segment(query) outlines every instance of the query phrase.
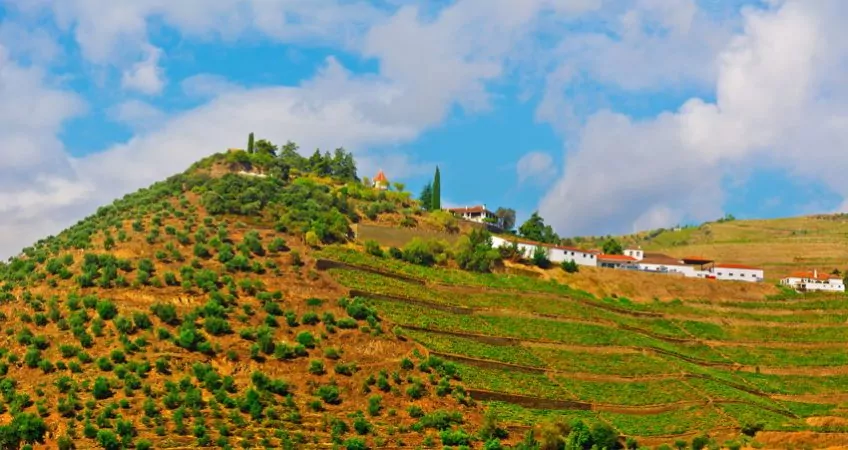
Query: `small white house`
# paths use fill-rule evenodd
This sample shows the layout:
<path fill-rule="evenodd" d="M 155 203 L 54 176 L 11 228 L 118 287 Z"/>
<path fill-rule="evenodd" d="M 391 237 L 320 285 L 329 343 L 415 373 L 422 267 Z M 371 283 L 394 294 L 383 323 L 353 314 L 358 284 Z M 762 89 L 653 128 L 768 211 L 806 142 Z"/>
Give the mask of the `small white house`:
<path fill-rule="evenodd" d="M 379 170 L 377 174 L 372 181 L 373 188 L 380 190 L 389 190 L 389 182 L 383 170 Z"/>
<path fill-rule="evenodd" d="M 758 282 L 762 282 L 764 278 L 764 273 L 763 269 L 740 264 L 715 264 L 710 270 L 715 279 L 720 280 L 735 281 Z"/>
<path fill-rule="evenodd" d="M 780 284 L 794 289 L 800 292 L 814 291 L 833 292 L 845 292 L 845 287 L 843 279 L 835 275 L 830 275 L 813 270 L 814 271 L 798 272 L 794 273 L 780 281 Z"/>
<path fill-rule="evenodd" d="M 503 226 L 502 220 L 493 212 L 487 209 L 485 204 L 483 205 L 479 205 L 468 207 L 447 208 L 448 211 L 464 220 L 480 223 L 491 223 L 502 228 Z"/>

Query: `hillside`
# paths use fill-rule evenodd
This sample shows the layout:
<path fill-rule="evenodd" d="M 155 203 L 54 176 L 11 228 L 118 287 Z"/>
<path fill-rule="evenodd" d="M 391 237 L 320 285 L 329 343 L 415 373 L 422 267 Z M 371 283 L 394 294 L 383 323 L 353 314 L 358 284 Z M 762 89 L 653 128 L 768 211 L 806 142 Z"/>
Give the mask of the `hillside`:
<path fill-rule="evenodd" d="M 623 245 L 639 245 L 647 251 L 661 252 L 678 257 L 694 255 L 711 258 L 727 263 L 740 263 L 765 268 L 767 281 L 774 282 L 794 271 L 814 269 L 831 271 L 836 268 L 842 271 L 848 270 L 848 242 L 845 238 L 848 233 L 848 215 L 835 214 L 776 219 L 719 221 L 673 230 L 657 230 L 616 237 Z M 580 245 L 601 247 L 603 239 L 582 238 Z"/>
<path fill-rule="evenodd" d="M 302 448 L 338 443 L 347 448 L 413 445 L 440 439 L 440 431 L 461 426 L 472 432 L 482 421 L 481 410 L 467 397 L 448 363 L 421 353 L 419 347 L 392 336 L 378 313 L 347 293 L 325 275 L 314 270 L 313 247 L 348 239 L 350 224 L 378 209 L 408 208 L 408 195 L 395 192 L 377 194 L 343 174 L 343 168 L 317 167 L 306 160 L 234 152 L 202 160 L 184 173 L 127 196 L 54 237 L 44 239 L 0 267 L 0 315 L 6 331 L 0 357 L 3 420 L 0 435 L 1 448 L 19 448 L 22 443 L 36 444 L 36 448 L 176 448 L 189 446 Z M 469 438 L 465 431 L 447 431 L 441 440 L 463 442 Z"/>
<path fill-rule="evenodd" d="M 431 354 L 457 363 L 468 393 L 510 424 L 530 426 L 545 422 L 567 423 L 572 420 L 613 425 L 617 432 L 644 445 L 673 444 L 709 436 L 713 442 L 736 448 L 746 442 L 771 448 L 788 448 L 797 445 L 819 448 L 829 445 L 848 445 L 848 411 L 844 407 L 848 369 L 844 348 L 847 341 L 848 302 L 842 299 L 715 302 L 708 300 L 634 303 L 622 298 L 602 299 L 551 281 L 414 266 L 339 247 L 322 250 L 318 256 L 347 264 L 328 264 L 328 273 L 396 325 L 395 331 L 427 347 Z"/>
<path fill-rule="evenodd" d="M 237 151 L 211 156 L 178 175 L 120 199 L 54 237 L 43 239 L 0 267 L 0 315 L 6 334 L 0 350 L 0 448 L 145 448 L 394 448 L 577 449 L 602 448 L 725 445 L 729 448 L 848 445 L 848 360 L 844 353 L 848 304 L 842 297 L 801 298 L 789 295 L 765 298 L 772 286 L 747 287 L 679 284 L 667 277 L 588 269 L 570 275 L 557 268 L 510 276 L 480 230 L 456 238 L 453 244 L 415 240 L 397 249 L 351 243 L 355 224 L 385 224 L 428 232 L 461 228 L 444 213 L 423 213 L 407 192 L 375 190 L 357 180 L 355 162 L 343 151 L 303 159 L 288 145 L 277 155 Z"/>

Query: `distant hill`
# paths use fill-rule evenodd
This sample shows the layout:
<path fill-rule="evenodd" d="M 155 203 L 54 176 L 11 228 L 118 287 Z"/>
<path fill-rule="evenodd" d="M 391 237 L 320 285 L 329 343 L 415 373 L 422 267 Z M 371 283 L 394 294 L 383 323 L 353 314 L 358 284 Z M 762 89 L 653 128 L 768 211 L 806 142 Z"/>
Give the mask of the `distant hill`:
<path fill-rule="evenodd" d="M 677 229 L 663 229 L 616 237 L 624 246 L 642 246 L 644 250 L 662 252 L 678 257 L 694 255 L 711 258 L 727 263 L 741 263 L 765 268 L 767 280 L 774 282 L 793 271 L 814 269 L 830 271 L 835 270 L 848 271 L 848 214 L 834 214 L 775 219 L 718 221 Z M 603 238 L 585 238 L 578 244 L 589 247 L 602 246 Z"/>

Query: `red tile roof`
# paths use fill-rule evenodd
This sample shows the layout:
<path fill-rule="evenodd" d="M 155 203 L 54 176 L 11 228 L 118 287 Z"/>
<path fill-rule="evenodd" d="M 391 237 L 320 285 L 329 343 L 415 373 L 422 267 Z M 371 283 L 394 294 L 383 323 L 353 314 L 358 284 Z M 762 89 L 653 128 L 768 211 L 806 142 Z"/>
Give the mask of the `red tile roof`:
<path fill-rule="evenodd" d="M 762 270 L 761 268 L 740 264 L 717 264 L 716 263 L 715 268 L 733 269 L 752 270 Z"/>
<path fill-rule="evenodd" d="M 597 256 L 599 260 L 613 261 L 630 262 L 634 262 L 638 259 L 628 256 L 624 255 L 610 254 L 601 254 Z"/>
<path fill-rule="evenodd" d="M 373 181 L 376 182 L 384 182 L 384 183 L 388 181 L 386 176 L 383 171 L 384 170 L 379 170 L 378 174 L 374 177 Z"/>
<path fill-rule="evenodd" d="M 697 264 L 704 264 L 709 263 L 714 261 L 714 260 L 700 256 L 686 256 L 682 258 L 681 259 L 685 262 L 689 262 Z"/>
<path fill-rule="evenodd" d="M 823 272 L 818 272 L 816 277 L 813 271 L 800 271 L 792 273 L 789 277 L 794 278 L 815 279 L 819 280 L 840 279 L 841 277 Z"/>

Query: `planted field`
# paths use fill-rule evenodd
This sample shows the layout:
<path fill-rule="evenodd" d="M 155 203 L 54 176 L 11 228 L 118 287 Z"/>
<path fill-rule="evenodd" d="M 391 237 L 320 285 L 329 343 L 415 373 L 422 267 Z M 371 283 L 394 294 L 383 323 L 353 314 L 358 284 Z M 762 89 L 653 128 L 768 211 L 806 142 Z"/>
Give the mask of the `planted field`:
<path fill-rule="evenodd" d="M 848 369 L 845 375 L 824 376 L 848 367 L 848 356 L 840 344 L 848 342 L 848 329 L 841 325 L 848 316 L 848 303 L 840 299 L 794 299 L 778 301 L 677 301 L 634 303 L 624 298 L 596 298 L 566 286 L 518 276 L 492 276 L 410 266 L 402 262 L 336 249 L 322 253 L 355 264 L 417 277 L 425 282 L 416 283 L 350 268 L 331 270 L 331 275 L 345 287 L 361 293 L 382 318 L 397 325 L 405 336 L 454 361 L 465 386 L 504 420 L 517 425 L 578 418 L 588 423 L 609 423 L 622 435 L 668 438 L 719 429 L 739 429 L 757 424 L 774 431 L 809 429 L 804 418 L 842 415 L 836 401 L 828 403 L 827 395 L 844 397 L 848 384 Z"/>

